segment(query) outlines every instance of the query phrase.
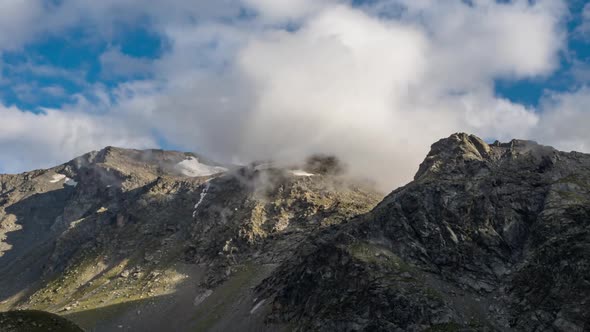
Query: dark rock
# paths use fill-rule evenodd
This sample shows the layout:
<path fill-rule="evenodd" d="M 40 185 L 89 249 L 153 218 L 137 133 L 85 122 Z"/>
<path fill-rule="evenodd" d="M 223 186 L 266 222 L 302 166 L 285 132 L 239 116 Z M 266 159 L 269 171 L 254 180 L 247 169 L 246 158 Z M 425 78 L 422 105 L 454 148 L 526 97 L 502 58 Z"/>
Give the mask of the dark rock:
<path fill-rule="evenodd" d="M 301 331 L 580 331 L 590 329 L 590 260 L 590 156 L 580 153 L 566 153 L 529 141 L 515 140 L 489 145 L 473 135 L 455 134 L 434 144 L 412 182 L 383 198 L 371 188 L 338 176 L 345 169 L 336 158 L 324 155 L 311 157 L 303 168 L 315 176 L 300 176 L 270 164 L 233 168 L 225 173 L 201 177 L 184 177 L 174 165 L 195 155 L 159 150 L 125 150 L 111 147 L 79 157 L 63 166 L 16 175 L 0 175 L 0 309 L 43 307 L 56 312 L 68 303 L 74 318 L 79 308 L 92 311 L 125 301 L 172 303 L 190 294 L 185 304 L 173 306 L 186 311 L 186 325 L 168 325 L 169 311 L 131 308 L 133 319 L 125 322 L 125 328 L 144 320 L 151 322 L 147 330 L 218 330 L 245 329 L 273 331 L 285 327 Z M 181 286 L 186 277 L 193 292 L 166 293 Z M 112 319 L 103 330 L 114 330 L 123 322 Z M 78 182 L 77 186 L 65 185 L 63 175 Z M 14 294 L 22 295 L 17 302 L 10 300 Z M 195 319 L 203 326 L 192 326 Z"/>
<path fill-rule="evenodd" d="M 590 296 L 590 284 L 586 278 L 590 272 L 590 156 L 577 153 L 565 153 L 527 141 L 514 140 L 509 143 L 488 145 L 473 135 L 455 134 L 434 144 L 412 183 L 394 191 L 371 212 L 315 238 L 313 244 L 299 250 L 297 257 L 287 261 L 256 290 L 266 297 L 274 296 L 275 308 L 269 319 L 275 321 L 292 321 L 297 316 L 298 330 L 461 330 L 476 326 L 478 330 L 582 330 L 590 327 L 590 308 L 584 304 Z M 407 272 L 397 274 L 398 269 L 408 269 L 415 278 L 409 281 Z M 321 277 L 326 269 L 331 271 L 329 280 Z M 464 290 L 459 297 L 454 296 L 456 288 Z M 363 310 L 368 308 L 370 320 L 363 321 L 367 314 Z M 386 261 L 381 256 L 394 258 Z"/>

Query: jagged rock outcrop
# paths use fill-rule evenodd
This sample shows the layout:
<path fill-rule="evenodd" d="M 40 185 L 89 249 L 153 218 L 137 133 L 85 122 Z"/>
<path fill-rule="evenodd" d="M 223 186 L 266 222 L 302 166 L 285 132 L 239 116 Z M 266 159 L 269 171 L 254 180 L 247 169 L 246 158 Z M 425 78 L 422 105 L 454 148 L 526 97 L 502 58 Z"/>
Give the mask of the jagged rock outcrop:
<path fill-rule="evenodd" d="M 390 194 L 374 210 L 358 219 L 320 234 L 258 287 L 259 296 L 272 299 L 271 321 L 296 321 L 299 330 L 434 331 L 473 330 L 478 331 L 583 331 L 590 326 L 590 156 L 576 152 L 566 153 L 528 141 L 487 144 L 473 135 L 455 134 L 434 144 L 430 153 L 420 167 L 414 181 Z"/>

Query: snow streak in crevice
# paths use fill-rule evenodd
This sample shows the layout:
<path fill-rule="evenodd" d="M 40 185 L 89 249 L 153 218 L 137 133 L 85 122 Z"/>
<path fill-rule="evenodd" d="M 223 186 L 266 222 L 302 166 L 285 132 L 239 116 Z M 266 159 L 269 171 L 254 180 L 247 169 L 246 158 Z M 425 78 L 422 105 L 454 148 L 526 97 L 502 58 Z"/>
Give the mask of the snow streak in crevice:
<path fill-rule="evenodd" d="M 210 187 L 210 180 L 209 180 L 205 182 L 205 186 L 201 192 L 199 201 L 195 204 L 193 214 L 192 213 L 193 218 L 195 218 L 197 213 L 198 208 L 203 201 L 207 194 Z"/>

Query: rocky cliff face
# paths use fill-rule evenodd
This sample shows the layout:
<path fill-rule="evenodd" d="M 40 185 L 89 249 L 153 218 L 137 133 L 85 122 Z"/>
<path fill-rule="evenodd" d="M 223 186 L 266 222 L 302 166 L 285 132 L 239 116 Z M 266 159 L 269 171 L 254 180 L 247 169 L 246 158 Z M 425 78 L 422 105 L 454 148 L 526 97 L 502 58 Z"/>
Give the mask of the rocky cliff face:
<path fill-rule="evenodd" d="M 225 168 L 195 155 L 163 151 L 139 151 L 110 148 L 89 154 L 52 169 L 0 177 L 0 309 L 38 309 L 60 313 L 86 328 L 101 331 L 117 329 L 152 331 L 175 330 L 249 331 L 311 330 L 360 331 L 584 331 L 590 328 L 590 155 L 565 153 L 527 141 L 488 144 L 473 135 L 455 134 L 434 144 L 412 182 L 383 198 L 367 186 L 339 176 L 337 161 L 317 155 L 300 168 L 278 168 L 268 164 Z"/>
<path fill-rule="evenodd" d="M 319 235 L 300 249 L 297 255 L 284 264 L 256 289 L 262 296 L 272 298 L 272 321 L 298 321 L 301 330 L 461 331 L 586 331 L 590 325 L 590 156 L 578 153 L 565 153 L 527 141 L 488 144 L 471 135 L 455 134 L 434 144 L 430 153 L 420 167 L 414 181 L 390 194 L 377 207 L 354 222 L 344 224 Z"/>

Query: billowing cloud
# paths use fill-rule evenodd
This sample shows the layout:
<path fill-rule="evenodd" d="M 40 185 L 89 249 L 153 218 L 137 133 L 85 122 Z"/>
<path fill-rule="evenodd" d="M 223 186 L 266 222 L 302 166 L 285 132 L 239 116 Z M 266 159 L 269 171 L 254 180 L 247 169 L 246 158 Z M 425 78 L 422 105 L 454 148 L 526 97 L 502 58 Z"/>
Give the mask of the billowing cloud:
<path fill-rule="evenodd" d="M 197 151 L 224 161 L 247 161 L 272 158 L 287 162 L 299 161 L 312 152 L 332 153 L 344 160 L 353 174 L 376 180 L 384 191 L 409 181 L 433 141 L 457 131 L 472 132 L 487 139 L 533 138 L 565 148 L 588 149 L 588 135 L 581 130 L 566 131 L 571 122 L 581 123 L 587 116 L 580 106 L 590 94 L 586 89 L 565 95 L 552 94 L 537 110 L 496 96 L 493 81 L 499 78 L 510 80 L 548 76 L 559 67 L 559 53 L 565 50 L 567 34 L 563 22 L 567 9 L 564 1 L 550 0 L 497 2 L 493 0 L 452 1 L 418 0 L 372 1 L 359 7 L 345 1 L 277 1 L 255 0 L 209 2 L 176 0 L 176 6 L 137 0 L 88 2 L 76 2 L 53 12 L 54 17 L 66 17 L 60 22 L 75 22 L 78 14 L 85 12 L 98 30 L 108 36 L 108 25 L 103 20 L 124 21 L 146 16 L 153 18 L 151 29 L 166 39 L 169 49 L 159 58 L 148 62 L 130 58 L 115 48 L 103 54 L 103 63 L 116 72 L 151 72 L 151 79 L 124 82 L 113 88 L 95 86 L 73 104 L 43 115 L 16 115 L 15 110 L 10 111 L 20 132 L 0 137 L 1 143 L 17 136 L 27 137 L 25 127 L 43 127 L 53 116 L 66 124 L 71 115 L 74 126 L 89 130 L 68 130 L 66 135 L 93 144 L 65 145 L 63 157 L 105 144 L 136 146 L 156 144 L 151 138 L 154 132 L 180 148 Z M 53 139 L 49 130 L 39 130 L 35 140 L 47 135 L 46 144 L 62 144 L 63 136 Z M 27 138 L 20 141 L 23 148 L 32 141 Z M 93 133 L 103 130 L 99 140 Z M 44 159 L 53 161 L 62 155 Z"/>
<path fill-rule="evenodd" d="M 192 124 L 181 141 L 193 141 L 208 154 L 224 152 L 246 160 L 267 158 L 294 161 L 314 152 L 335 153 L 345 161 L 355 175 L 368 176 L 381 183 L 383 188 L 390 188 L 409 180 L 432 142 L 455 131 L 471 131 L 484 137 L 504 139 L 527 136 L 540 120 L 534 110 L 493 96 L 493 80 L 500 77 L 531 77 L 545 75 L 555 68 L 558 53 L 563 46 L 564 36 L 559 26 L 560 7 L 539 2 L 535 4 L 499 4 L 489 1 L 481 1 L 471 6 L 459 1 L 447 8 L 434 1 L 401 3 L 407 7 L 394 18 L 386 19 L 346 5 L 335 3 L 302 18 L 298 29 L 291 31 L 278 28 L 252 32 L 241 43 L 231 43 L 236 50 L 222 76 L 202 70 L 192 74 L 196 79 L 178 75 L 190 89 L 179 88 L 155 110 L 156 122 L 166 122 L 171 114 L 181 114 L 181 122 Z M 175 123 L 167 127 L 172 138 L 179 125 Z M 211 131 L 219 134 L 213 141 Z M 228 41 L 236 35 L 228 32 Z"/>

